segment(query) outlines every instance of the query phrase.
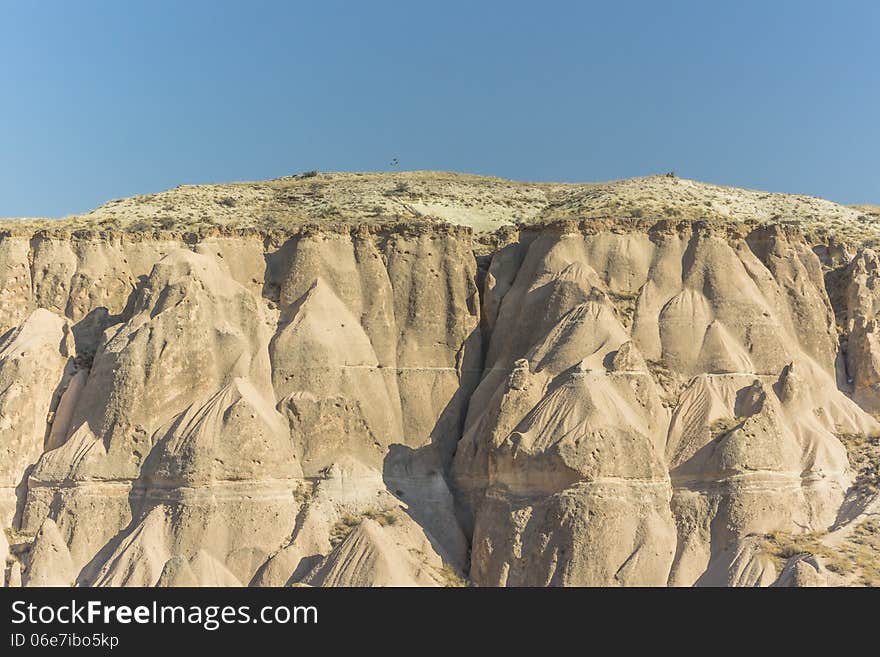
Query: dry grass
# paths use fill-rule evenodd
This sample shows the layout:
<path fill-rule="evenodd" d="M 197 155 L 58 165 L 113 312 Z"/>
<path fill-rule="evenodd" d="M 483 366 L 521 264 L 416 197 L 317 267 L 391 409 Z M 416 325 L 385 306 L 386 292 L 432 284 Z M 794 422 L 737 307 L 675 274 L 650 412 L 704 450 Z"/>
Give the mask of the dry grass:
<path fill-rule="evenodd" d="M 466 587 L 470 586 L 469 582 L 460 575 L 453 567 L 448 564 L 445 564 L 439 571 L 439 578 L 444 587 Z"/>
<path fill-rule="evenodd" d="M 333 547 L 343 542 L 348 536 L 363 520 L 359 517 L 348 513 L 343 515 L 341 519 L 335 523 L 330 532 L 330 542 Z"/>
<path fill-rule="evenodd" d="M 395 510 L 391 509 L 368 509 L 357 515 L 349 513 L 344 514 L 331 529 L 330 536 L 330 543 L 334 547 L 345 540 L 351 532 L 355 529 L 367 518 L 373 520 L 382 526 L 388 526 L 396 524 L 399 520 L 398 516 Z"/>
<path fill-rule="evenodd" d="M 307 480 L 302 480 L 297 486 L 293 494 L 294 498 L 297 503 L 302 504 L 309 500 L 312 496 L 315 488 L 315 483 Z"/>
<path fill-rule="evenodd" d="M 393 510 L 379 510 L 371 509 L 362 513 L 362 518 L 368 518 L 375 521 L 382 526 L 387 526 L 396 524 L 399 519 L 396 512 Z"/>
<path fill-rule="evenodd" d="M 814 532 L 795 534 L 787 532 L 778 531 L 765 535 L 761 547 L 763 552 L 771 557 L 779 572 L 790 558 L 803 554 L 811 554 L 825 557 L 827 549 L 821 542 L 824 533 Z M 827 564 L 828 570 L 834 570 L 831 565 Z"/>
<path fill-rule="evenodd" d="M 852 583 L 867 586 L 880 586 L 880 521 L 873 519 L 867 519 L 862 521 L 842 543 L 832 547 L 823 542 L 824 533 L 815 532 L 799 534 L 792 534 L 785 532 L 774 532 L 764 537 L 762 550 L 772 558 L 780 572 L 789 558 L 802 554 L 810 554 L 821 557 L 826 568 L 830 571 L 846 578 Z"/>
<path fill-rule="evenodd" d="M 855 570 L 859 573 L 859 583 L 873 587 L 880 586 L 880 522 L 876 519 L 869 519 L 862 522 L 855 530 L 842 547 L 842 557 Z"/>
<path fill-rule="evenodd" d="M 598 219 L 622 222 L 655 222 L 659 220 L 776 223 L 795 225 L 823 239 L 834 235 L 845 241 L 880 240 L 880 215 L 870 206 L 848 207 L 813 197 L 770 193 L 720 186 L 660 175 L 603 183 L 528 183 L 474 175 L 425 171 L 382 173 L 328 173 L 311 171 L 267 181 L 202 185 L 185 185 L 166 191 L 111 201 L 88 213 L 59 220 L 23 219 L 0 221 L 0 230 L 23 232 L 42 230 L 87 230 L 201 232 L 217 229 L 292 229 L 298 226 L 329 223 L 414 222 L 442 222 L 470 226 L 476 231 L 488 233 L 513 224 L 538 224 L 557 221 Z"/>
<path fill-rule="evenodd" d="M 609 292 L 608 296 L 615 310 L 618 317 L 625 328 L 629 329 L 632 325 L 639 294 L 637 292 L 628 294 Z"/>
<path fill-rule="evenodd" d="M 668 365 L 662 361 L 647 360 L 646 364 L 650 372 L 659 385 L 662 391 L 661 400 L 664 406 L 668 408 L 673 408 L 677 405 L 684 383 Z"/>
<path fill-rule="evenodd" d="M 845 445 L 850 463 L 855 473 L 853 487 L 860 497 L 870 497 L 880 492 L 880 437 L 873 437 L 856 434 L 837 434 L 838 439 Z"/>

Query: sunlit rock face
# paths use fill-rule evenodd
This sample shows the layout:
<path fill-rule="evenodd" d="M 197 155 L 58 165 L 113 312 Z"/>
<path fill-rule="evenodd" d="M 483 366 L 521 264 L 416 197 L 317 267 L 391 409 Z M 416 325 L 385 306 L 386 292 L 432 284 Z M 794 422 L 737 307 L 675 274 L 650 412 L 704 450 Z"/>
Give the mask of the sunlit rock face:
<path fill-rule="evenodd" d="M 333 222 L 201 231 L 44 231 L 0 235 L 0 552 L 6 561 L 3 584 L 32 586 L 437 586 L 467 583 L 480 586 L 810 585 L 855 583 L 859 576 L 830 570 L 823 559 L 856 532 L 878 501 L 863 485 L 880 413 L 880 261 L 871 249 L 842 250 L 833 258 L 796 229 L 767 222 L 578 219 L 540 220 L 542 214 L 571 213 L 592 198 L 590 190 L 537 188 L 493 205 L 454 186 L 409 204 L 401 212 L 436 210 L 462 226 L 421 218 L 387 223 L 349 217 Z M 781 536 L 813 547 L 793 557 L 772 546 Z M 515 227 L 503 218 L 517 206 L 530 219 Z M 403 194 L 393 186 L 378 194 L 377 207 Z"/>

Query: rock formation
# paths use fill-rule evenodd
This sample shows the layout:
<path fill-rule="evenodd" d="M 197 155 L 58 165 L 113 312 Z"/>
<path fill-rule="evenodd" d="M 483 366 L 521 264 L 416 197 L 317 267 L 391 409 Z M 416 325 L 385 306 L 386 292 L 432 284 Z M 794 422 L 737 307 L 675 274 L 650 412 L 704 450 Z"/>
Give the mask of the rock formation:
<path fill-rule="evenodd" d="M 251 184 L 182 188 L 161 194 L 164 209 L 212 208 L 191 230 L 160 217 L 152 199 L 116 201 L 87 215 L 50 223 L 6 222 L 0 241 L 0 549 L 6 563 L 3 582 L 31 586 L 435 586 L 468 582 L 480 586 L 708 585 L 785 586 L 873 583 L 864 564 L 833 558 L 844 542 L 871 534 L 880 450 L 880 263 L 865 234 L 829 237 L 812 217 L 848 218 L 857 211 L 816 199 L 765 195 L 660 177 L 605 185 L 532 185 L 466 176 L 415 173 L 388 175 L 324 174 Z"/>

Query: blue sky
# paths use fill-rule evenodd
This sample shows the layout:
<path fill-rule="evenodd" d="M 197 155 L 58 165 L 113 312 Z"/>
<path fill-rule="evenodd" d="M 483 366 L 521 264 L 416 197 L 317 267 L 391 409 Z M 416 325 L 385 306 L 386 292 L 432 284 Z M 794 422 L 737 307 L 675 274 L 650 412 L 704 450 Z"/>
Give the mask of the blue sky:
<path fill-rule="evenodd" d="M 271 178 L 307 170 L 385 170 L 396 157 L 402 169 L 446 169 L 530 180 L 606 180 L 675 170 L 681 176 L 725 184 L 823 196 L 844 203 L 880 203 L 880 3 L 872 1 L 604 2 L 471 2 L 203 1 L 0 0 L 0 216 L 56 216 L 85 211 L 107 200 L 192 183 Z"/>

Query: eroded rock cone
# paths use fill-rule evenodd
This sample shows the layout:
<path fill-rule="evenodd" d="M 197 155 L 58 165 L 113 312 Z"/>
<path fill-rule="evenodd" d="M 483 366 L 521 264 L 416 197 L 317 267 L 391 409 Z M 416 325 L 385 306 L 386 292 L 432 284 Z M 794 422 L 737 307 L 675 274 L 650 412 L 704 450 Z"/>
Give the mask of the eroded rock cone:
<path fill-rule="evenodd" d="M 18 498 L 26 491 L 28 474 L 45 449 L 48 437 L 54 426 L 65 425 L 67 418 L 56 410 L 61 393 L 68 385 L 72 372 L 73 340 L 67 320 L 45 309 L 36 309 L 23 322 L 0 340 L 0 519 L 6 528 L 18 523 L 21 510 Z"/>
<path fill-rule="evenodd" d="M 56 524 L 48 517 L 41 526 L 35 538 L 29 557 L 29 563 L 23 578 L 24 585 L 29 587 L 40 586 L 71 586 L 75 581 L 77 573 L 65 540 L 60 533 Z"/>

